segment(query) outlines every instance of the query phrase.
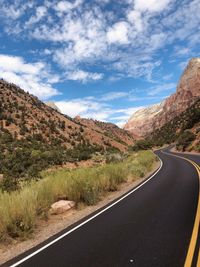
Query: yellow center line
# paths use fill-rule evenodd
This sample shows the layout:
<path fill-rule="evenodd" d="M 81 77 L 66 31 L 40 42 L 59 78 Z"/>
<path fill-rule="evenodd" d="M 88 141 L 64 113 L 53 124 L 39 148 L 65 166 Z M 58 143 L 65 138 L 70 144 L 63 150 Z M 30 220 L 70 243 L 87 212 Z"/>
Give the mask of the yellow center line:
<path fill-rule="evenodd" d="M 187 254 L 185 262 L 184 267 L 191 267 L 193 258 L 198 236 L 198 232 L 200 220 L 200 183 L 199 186 L 199 195 L 197 209 L 195 220 L 194 224 L 191 238 Z M 160 151 L 164 154 L 170 155 L 176 157 L 183 159 L 189 162 L 194 166 L 197 171 L 199 178 L 199 184 L 200 182 L 200 166 L 193 161 L 184 157 L 173 154 L 168 153 L 163 151 Z M 197 267 L 200 266 L 200 252 L 199 252 L 197 264 Z"/>

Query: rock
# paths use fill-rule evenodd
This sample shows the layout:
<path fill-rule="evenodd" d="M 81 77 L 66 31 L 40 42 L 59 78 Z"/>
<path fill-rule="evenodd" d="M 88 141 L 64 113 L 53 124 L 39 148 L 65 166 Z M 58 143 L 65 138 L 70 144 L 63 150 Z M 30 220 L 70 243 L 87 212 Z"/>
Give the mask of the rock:
<path fill-rule="evenodd" d="M 154 117 L 163 111 L 163 107 L 165 103 L 165 101 L 162 102 L 139 110 L 133 114 L 127 123 L 124 127 L 124 129 L 133 133 L 136 139 L 137 139 L 143 136 L 151 130 L 153 126 L 154 121 Z"/>
<path fill-rule="evenodd" d="M 57 111 L 61 113 L 60 109 L 58 108 L 54 102 L 46 102 L 46 105 Z"/>
<path fill-rule="evenodd" d="M 144 137 L 152 132 L 157 129 L 158 129 L 171 120 L 183 112 L 195 102 L 200 96 L 200 58 L 194 58 L 190 60 L 190 61 L 179 81 L 176 92 L 169 97 L 163 102 L 144 109 L 140 110 L 133 114 L 129 120 L 124 127 L 124 129 L 129 131 L 133 134 L 139 138 Z"/>
<path fill-rule="evenodd" d="M 65 212 L 69 210 L 75 206 L 75 202 L 73 201 L 63 200 L 59 200 L 61 201 L 56 202 L 51 205 L 51 214 L 60 214 Z"/>

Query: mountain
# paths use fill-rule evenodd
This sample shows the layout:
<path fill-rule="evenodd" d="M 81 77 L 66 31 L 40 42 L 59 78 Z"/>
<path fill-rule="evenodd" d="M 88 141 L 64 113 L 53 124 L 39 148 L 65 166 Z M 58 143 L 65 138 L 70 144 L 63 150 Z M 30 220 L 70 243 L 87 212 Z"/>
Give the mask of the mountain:
<path fill-rule="evenodd" d="M 124 127 L 124 129 L 128 130 L 132 133 L 139 138 L 144 137 L 148 135 L 157 129 L 159 129 L 167 123 L 179 115 L 196 102 L 200 97 L 200 58 L 194 58 L 190 60 L 190 61 L 181 77 L 177 87 L 176 93 L 173 94 L 164 101 L 162 103 L 140 110 L 133 114 L 129 120 Z"/>
<path fill-rule="evenodd" d="M 7 130 L 14 137 L 19 140 L 22 139 L 26 139 L 34 136 L 41 139 L 48 144 L 55 142 L 62 144 L 67 148 L 72 148 L 80 144 L 87 143 L 93 146 L 99 146 L 103 149 L 109 149 L 111 148 L 125 151 L 133 141 L 133 137 L 127 132 L 114 125 L 103 123 L 96 121 L 95 124 L 99 126 L 94 127 L 93 123 L 85 123 L 85 120 L 76 120 L 62 114 L 61 113 L 54 103 L 49 103 L 45 104 L 36 97 L 27 93 L 17 86 L 13 84 L 8 83 L 4 80 L 0 80 L 0 121 L 1 129 Z"/>
<path fill-rule="evenodd" d="M 119 151 L 124 152 L 133 144 L 134 140 L 131 134 L 113 124 L 79 118 L 73 119 L 68 116 L 64 115 L 53 105 L 48 106 L 42 102 L 36 97 L 24 91 L 15 85 L 0 79 L 0 173 L 1 179 L 0 184 L 0 188 L 7 190 L 16 190 L 20 185 L 20 181 L 25 179 L 40 178 L 40 171 L 52 165 L 60 165 L 70 161 L 76 164 L 77 161 L 90 159 L 94 153 L 102 154 Z"/>
<path fill-rule="evenodd" d="M 161 103 L 150 106 L 146 108 L 141 109 L 137 111 L 131 116 L 129 120 L 124 127 L 127 131 L 129 131 L 138 139 L 150 132 L 151 132 L 151 129 L 153 129 L 154 121 L 155 116 L 156 116 L 163 111 L 163 107 L 165 103 L 165 101 L 161 102 Z"/>
<path fill-rule="evenodd" d="M 58 108 L 54 102 L 46 102 L 45 104 L 48 106 L 61 113 L 60 109 Z"/>
<path fill-rule="evenodd" d="M 194 103 L 182 113 L 171 120 L 160 128 L 151 133 L 146 139 L 145 142 L 155 146 L 161 146 L 165 144 L 169 144 L 175 142 L 177 143 L 177 148 L 180 150 L 192 150 L 200 152 L 200 99 L 199 99 Z"/>
<path fill-rule="evenodd" d="M 114 124 L 100 121 L 91 119 L 80 118 L 82 117 L 78 116 L 73 119 L 78 123 L 79 123 L 84 126 L 92 129 L 99 133 L 108 137 L 115 141 L 125 145 L 126 147 L 127 145 L 129 146 L 133 144 L 133 135 L 127 131 L 125 133 L 125 131 Z"/>

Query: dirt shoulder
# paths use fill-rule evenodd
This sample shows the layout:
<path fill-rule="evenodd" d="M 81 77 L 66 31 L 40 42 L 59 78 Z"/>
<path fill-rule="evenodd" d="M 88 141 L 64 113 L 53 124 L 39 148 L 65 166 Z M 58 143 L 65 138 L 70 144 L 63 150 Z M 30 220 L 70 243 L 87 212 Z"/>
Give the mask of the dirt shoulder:
<path fill-rule="evenodd" d="M 185 154 L 198 155 L 199 157 L 200 153 L 193 151 L 189 152 L 187 151 L 183 152 L 179 151 L 174 147 L 169 151 L 181 154 Z"/>
<path fill-rule="evenodd" d="M 129 181 L 120 185 L 118 191 L 106 193 L 102 198 L 96 205 L 92 206 L 79 205 L 78 209 L 73 209 L 64 214 L 56 215 L 51 215 L 47 221 L 41 220 L 39 221 L 38 226 L 34 234 L 30 239 L 22 241 L 18 240 L 11 243 L 13 244 L 4 245 L 0 245 L 0 265 L 7 261 L 34 247 L 47 239 L 63 230 L 87 216 L 108 204 L 133 188 L 143 181 L 159 168 L 161 162 L 156 162 L 151 172 L 147 173 L 145 177 L 137 179 L 133 182 Z"/>

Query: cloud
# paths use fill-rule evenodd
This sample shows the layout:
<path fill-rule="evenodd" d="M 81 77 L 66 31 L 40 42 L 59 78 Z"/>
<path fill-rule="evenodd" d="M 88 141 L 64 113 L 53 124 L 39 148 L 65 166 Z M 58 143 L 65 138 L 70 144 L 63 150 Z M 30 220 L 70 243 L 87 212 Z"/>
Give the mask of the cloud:
<path fill-rule="evenodd" d="M 129 24 L 126 22 L 124 20 L 113 25 L 112 28 L 109 29 L 107 33 L 107 39 L 109 43 L 116 43 L 123 44 L 127 44 L 129 43 L 128 34 L 128 30 Z"/>
<path fill-rule="evenodd" d="M 66 13 L 75 8 L 79 6 L 83 3 L 83 0 L 77 0 L 73 3 L 69 1 L 59 1 L 54 7 L 55 10 L 62 13 Z"/>
<path fill-rule="evenodd" d="M 110 92 L 108 93 L 103 95 L 100 99 L 102 101 L 110 101 L 122 98 L 129 96 L 129 92 Z"/>
<path fill-rule="evenodd" d="M 166 8 L 169 4 L 172 1 L 170 0 L 164 0 L 160 1 L 156 0 L 135 0 L 134 2 L 134 6 L 136 10 L 138 10 L 142 12 L 148 11 L 149 12 L 159 12 Z"/>
<path fill-rule="evenodd" d="M 108 107 L 108 106 L 104 104 L 100 103 L 92 98 L 87 98 L 81 99 L 77 98 L 77 99 L 61 101 L 57 101 L 56 104 L 63 113 L 68 115 L 72 117 L 79 115 L 82 117 L 91 118 L 96 118 L 98 117 L 98 113 L 101 113 L 103 108 L 104 109 Z M 106 117 L 108 116 L 107 114 Z"/>
<path fill-rule="evenodd" d="M 44 6 L 40 6 L 36 8 L 35 15 L 31 16 L 29 20 L 27 21 L 25 25 L 26 27 L 39 22 L 47 13 L 47 8 Z"/>
<path fill-rule="evenodd" d="M 101 80 L 103 78 L 103 74 L 101 73 L 93 73 L 81 70 L 75 70 L 77 71 L 70 72 L 66 74 L 68 80 L 79 81 L 83 82 L 84 83 L 90 81 L 94 81 Z"/>
<path fill-rule="evenodd" d="M 154 74 L 162 63 L 163 51 L 168 50 L 170 45 L 174 45 L 177 42 L 184 42 L 184 46 L 189 49 L 198 46 L 200 35 L 198 30 L 200 23 L 200 4 L 198 0 L 185 0 L 178 4 L 177 1 L 167 0 L 158 1 L 156 0 L 134 0 L 119 1 L 105 0 L 85 1 L 81 0 L 67 1 L 44 1 L 42 4 L 36 1 L 29 1 L 26 3 L 23 1 L 14 1 L 14 4 L 9 5 L 6 0 L 1 0 L 1 7 L 2 29 L 8 34 L 18 38 L 40 40 L 42 44 L 48 44 L 48 52 L 43 48 L 43 56 L 52 55 L 49 58 L 51 64 L 56 63 L 63 71 L 73 73 L 80 69 L 85 72 L 98 65 L 102 68 L 101 73 L 112 70 L 112 77 L 131 77 L 135 78 L 142 77 L 151 82 L 154 82 Z M 184 55 L 183 49 L 179 54 L 182 52 L 179 56 Z"/>
<path fill-rule="evenodd" d="M 123 109 L 117 110 L 117 111 L 111 119 L 114 123 L 120 127 L 122 127 L 123 129 L 123 127 L 131 116 L 137 111 L 141 109 L 147 107 L 145 106 L 136 106 L 138 107 L 134 107 Z"/>
<path fill-rule="evenodd" d="M 15 56 L 7 55 L 0 54 L 0 77 L 8 81 L 16 84 L 25 90 L 30 92 L 30 93 L 35 95 L 42 99 L 47 99 L 51 97 L 59 94 L 59 92 L 51 86 L 53 83 L 58 82 L 59 78 L 58 76 L 52 74 L 47 71 L 48 67 L 45 63 L 41 62 L 31 63 L 26 63 L 23 58 Z"/>
<path fill-rule="evenodd" d="M 63 113 L 69 116 L 74 117 L 79 115 L 83 118 L 94 119 L 103 121 L 108 122 L 108 121 L 112 121 L 120 127 L 126 123 L 126 122 L 133 113 L 139 109 L 143 108 L 143 106 L 134 107 L 128 108 L 117 108 L 113 105 L 111 105 L 103 101 L 103 96 L 101 97 L 88 97 L 80 99 L 81 98 L 71 99 L 73 100 L 56 101 L 55 103 L 61 111 Z"/>
<path fill-rule="evenodd" d="M 19 1 L 14 1 L 11 3 L 8 2 L 10 1 L 1 1 L 1 8 L 0 17 L 5 17 L 9 19 L 10 20 L 16 20 L 23 16 L 25 14 L 26 10 L 32 8 L 34 6 L 33 1 L 27 1 L 24 3 L 23 4 Z"/>
<path fill-rule="evenodd" d="M 177 84 L 175 83 L 165 83 L 167 84 L 162 84 L 155 87 L 150 88 L 148 94 L 148 95 L 153 96 L 154 96 L 165 91 L 171 90 L 176 88 Z"/>

